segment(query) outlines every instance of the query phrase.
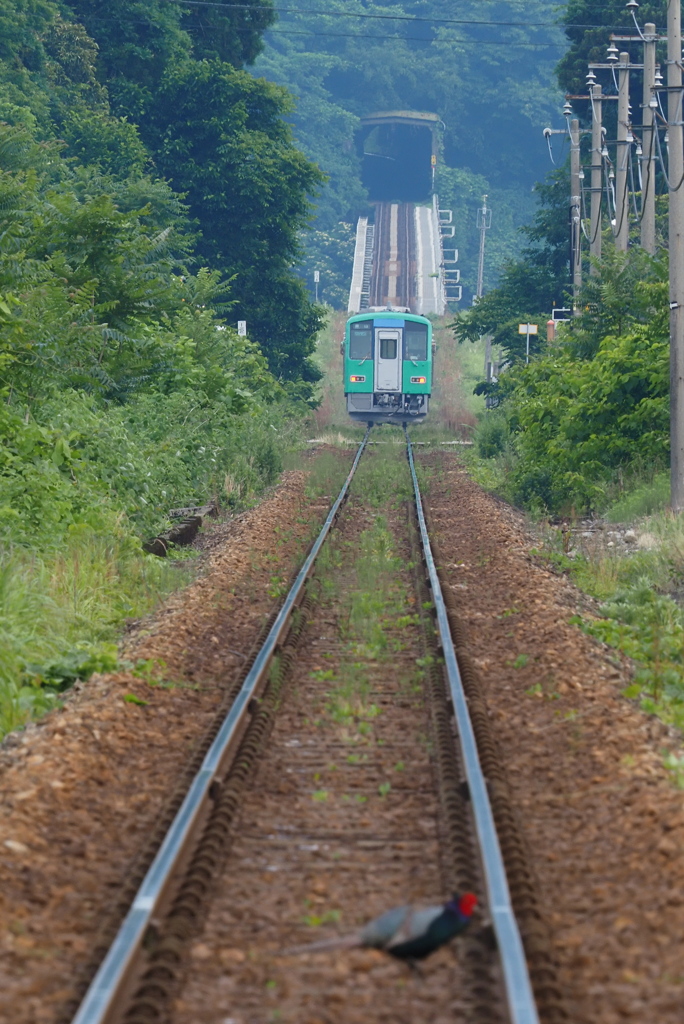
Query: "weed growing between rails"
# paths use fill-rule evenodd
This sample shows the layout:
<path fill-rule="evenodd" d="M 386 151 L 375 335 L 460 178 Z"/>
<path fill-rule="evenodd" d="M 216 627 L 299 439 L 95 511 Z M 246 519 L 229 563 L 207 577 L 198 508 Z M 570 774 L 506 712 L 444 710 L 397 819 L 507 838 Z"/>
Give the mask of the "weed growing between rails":
<path fill-rule="evenodd" d="M 307 498 L 312 501 L 329 499 L 331 504 L 340 491 L 349 471 L 350 459 L 342 452 L 322 451 L 307 466 L 308 475 L 305 492 Z"/>
<path fill-rule="evenodd" d="M 317 727 L 334 732 L 339 741 L 350 746 L 345 763 L 362 767 L 381 742 L 377 733 L 384 706 L 378 696 L 389 681 L 402 700 L 421 706 L 422 676 L 418 616 L 406 559 L 400 555 L 392 523 L 402 502 L 410 495 L 410 479 L 402 451 L 373 453 L 362 461 L 354 481 L 347 514 L 359 515 L 367 524 L 353 542 L 334 535 L 320 556 L 317 577 L 320 601 L 334 615 L 337 653 L 321 656 L 335 662 L 334 667 L 322 665 L 313 672 L 314 677 L 330 685 L 315 712 Z M 397 762 L 378 789 L 378 799 L 387 797 L 404 765 Z M 329 799 L 321 777 L 316 777 L 313 799 Z M 342 799 L 365 802 L 368 797 L 346 793 Z"/>

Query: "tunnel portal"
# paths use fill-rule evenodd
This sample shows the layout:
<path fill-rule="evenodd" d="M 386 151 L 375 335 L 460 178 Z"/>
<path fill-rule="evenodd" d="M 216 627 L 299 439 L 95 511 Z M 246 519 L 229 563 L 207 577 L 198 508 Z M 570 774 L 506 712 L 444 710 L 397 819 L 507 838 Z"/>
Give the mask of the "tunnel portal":
<path fill-rule="evenodd" d="M 361 130 L 358 137 L 359 154 L 362 158 L 362 180 L 371 201 L 424 202 L 431 195 L 433 161 L 437 152 L 437 127 L 441 122 L 437 114 L 406 111 L 376 112 L 361 118 Z"/>

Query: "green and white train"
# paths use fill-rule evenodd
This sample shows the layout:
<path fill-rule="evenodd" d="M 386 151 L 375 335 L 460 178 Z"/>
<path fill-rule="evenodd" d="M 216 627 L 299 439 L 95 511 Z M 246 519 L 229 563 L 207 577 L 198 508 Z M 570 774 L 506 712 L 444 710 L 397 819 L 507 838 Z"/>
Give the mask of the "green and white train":
<path fill-rule="evenodd" d="M 348 413 L 352 418 L 370 423 L 406 423 L 422 421 L 428 412 L 432 383 L 433 361 L 432 324 L 426 317 L 396 310 L 368 310 L 353 316 L 347 321 L 343 346 L 344 360 L 344 387 Z"/>

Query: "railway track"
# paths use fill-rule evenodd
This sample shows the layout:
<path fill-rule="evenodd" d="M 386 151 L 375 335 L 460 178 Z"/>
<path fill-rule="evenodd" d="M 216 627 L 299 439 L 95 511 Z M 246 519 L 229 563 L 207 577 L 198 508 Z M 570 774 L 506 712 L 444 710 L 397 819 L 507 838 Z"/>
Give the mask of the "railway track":
<path fill-rule="evenodd" d="M 136 894 L 73 1019 L 73 1024 L 132 1024 L 283 1020 L 365 1021 L 388 1019 L 376 1010 L 395 1005 L 393 1020 L 446 1019 L 473 1024 L 560 1024 L 568 1019 L 561 1001 L 529 863 L 516 821 L 481 689 L 448 588 L 443 583 L 407 434 L 410 481 L 404 502 L 383 507 L 350 489 L 360 463 L 373 474 L 378 451 L 366 453 L 369 430 L 354 457 L 352 468 L 290 590 L 215 727 L 204 757 Z M 407 986 L 402 967 L 381 959 L 353 960 L 355 1006 L 345 996 L 344 965 L 321 953 L 287 959 L 280 950 L 334 928 L 340 915 L 347 931 L 350 905 L 363 918 L 409 899 L 424 903 L 465 888 L 477 892 L 484 911 L 453 953 L 443 950 L 428 978 Z M 378 635 L 367 631 L 380 590 L 384 595 Z M 358 595 L 363 571 L 372 577 Z"/>
<path fill-rule="evenodd" d="M 413 204 L 397 204 L 384 203 L 376 205 L 373 263 L 371 274 L 369 305 L 381 307 L 386 305 L 401 306 L 413 308 L 415 303 L 415 229 Z"/>

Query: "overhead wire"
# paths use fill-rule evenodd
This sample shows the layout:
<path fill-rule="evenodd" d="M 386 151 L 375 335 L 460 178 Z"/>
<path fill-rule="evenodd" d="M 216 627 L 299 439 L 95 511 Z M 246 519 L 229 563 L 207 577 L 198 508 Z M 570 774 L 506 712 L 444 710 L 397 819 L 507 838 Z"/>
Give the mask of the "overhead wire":
<path fill-rule="evenodd" d="M 643 196 L 643 186 L 644 188 L 643 177 L 642 165 L 643 159 L 643 142 L 644 144 L 643 131 L 641 143 L 642 147 L 642 153 L 637 161 L 637 168 L 639 184 L 639 191 Z"/>
<path fill-rule="evenodd" d="M 633 162 L 632 147 L 630 143 L 628 150 L 628 157 L 629 165 L 628 167 L 629 181 L 631 185 L 631 189 L 628 197 L 631 201 L 636 220 L 639 221 L 639 212 L 636 203 L 636 194 Z"/>
<path fill-rule="evenodd" d="M 589 240 L 591 245 L 593 246 L 601 230 L 602 225 L 603 207 L 603 193 L 602 189 L 599 198 L 599 207 L 596 228 L 593 235 Z"/>
<path fill-rule="evenodd" d="M 650 128 L 649 151 L 647 158 L 647 165 L 646 184 L 644 189 L 643 181 L 640 181 L 642 192 L 642 210 L 639 219 L 639 223 L 641 223 L 645 214 L 645 208 L 644 197 L 648 195 L 650 190 L 652 174 L 652 168 L 654 164 L 655 136 L 658 130 L 655 116 Z M 642 139 L 642 147 L 643 145 L 643 137 Z"/>
<path fill-rule="evenodd" d="M 281 27 L 283 23 L 276 23 L 262 30 L 266 33 L 275 33 L 286 36 L 300 36 L 304 37 L 313 35 L 345 39 L 374 39 L 381 43 L 397 41 L 401 42 L 406 41 L 424 43 L 431 45 L 441 42 L 440 38 L 397 35 L 381 35 L 369 33 L 342 32 L 338 33 L 321 30 L 319 26 L 303 30 L 291 30 Z M 452 38 L 452 42 L 475 43 L 479 46 L 498 46 L 540 49 L 557 49 L 565 45 L 562 41 L 554 42 L 528 42 L 520 40 L 502 39 L 483 39 L 470 36 Z M 209 25 L 194 25 L 184 23 L 180 26 L 185 33 L 205 33 L 211 29 Z M 99 17 L 88 18 L 88 24 L 107 24 L 118 23 L 115 18 Z M 147 27 L 150 21 L 135 21 L 130 23 Z"/>
<path fill-rule="evenodd" d="M 670 192 L 678 192 L 684 183 L 684 172 L 676 187 L 674 187 L 670 181 L 663 157 L 659 133 L 656 129 L 656 136 L 658 152 L 658 159 L 666 183 Z"/>
<path fill-rule="evenodd" d="M 252 10 L 260 11 L 269 10 L 285 14 L 309 14 L 325 17 L 336 17 L 388 21 L 401 21 L 439 25 L 465 25 L 534 28 L 557 28 L 602 29 L 606 31 L 617 31 L 625 26 L 611 26 L 579 23 L 565 26 L 561 21 L 546 21 L 542 22 L 524 21 L 519 22 L 488 19 L 472 19 L 432 18 L 402 14 L 376 14 L 356 12 L 334 11 L 316 9 L 273 6 L 265 8 L 261 5 L 246 3 L 227 3 L 220 0 L 165 0 L 170 4 L 180 6 L 195 6 L 221 9 Z"/>
<path fill-rule="evenodd" d="M 580 190 L 581 208 L 581 216 L 580 221 L 582 233 L 587 240 L 590 241 L 589 233 L 586 228 L 586 221 L 590 219 L 587 213 L 586 202 L 586 188 L 582 182 L 581 184 Z"/>
<path fill-rule="evenodd" d="M 556 162 L 553 155 L 551 140 L 550 134 L 545 134 L 545 136 L 547 143 L 549 154 L 550 159 L 553 165 L 556 166 Z"/>
<path fill-rule="evenodd" d="M 617 226 L 616 205 L 615 196 L 609 174 L 602 172 L 604 187 L 606 194 L 608 215 L 610 223 L 611 231 L 614 237 L 618 233 L 613 226 L 613 220 Z M 602 158 L 602 163 L 610 163 L 610 158 Z"/>

